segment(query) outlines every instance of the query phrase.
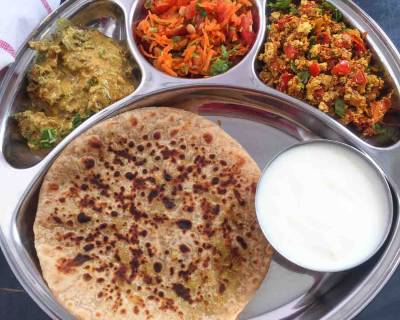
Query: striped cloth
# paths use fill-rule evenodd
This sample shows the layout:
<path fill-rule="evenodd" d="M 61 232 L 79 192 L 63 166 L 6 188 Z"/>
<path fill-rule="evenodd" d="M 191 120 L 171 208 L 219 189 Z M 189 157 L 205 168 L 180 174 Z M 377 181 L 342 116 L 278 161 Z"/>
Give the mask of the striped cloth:
<path fill-rule="evenodd" d="M 0 0 L 0 70 L 14 62 L 17 50 L 26 39 L 27 37 L 44 18 L 60 5 L 60 0 L 13 0 L 9 1 L 5 0 Z"/>

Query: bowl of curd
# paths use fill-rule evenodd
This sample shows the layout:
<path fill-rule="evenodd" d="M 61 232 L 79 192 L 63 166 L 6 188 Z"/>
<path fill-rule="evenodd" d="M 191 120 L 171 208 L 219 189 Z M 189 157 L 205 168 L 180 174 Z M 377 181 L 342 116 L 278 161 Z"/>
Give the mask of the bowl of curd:
<path fill-rule="evenodd" d="M 343 271 L 357 266 L 371 258 L 383 244 L 390 230 L 393 217 L 393 201 L 389 185 L 383 173 L 373 160 L 355 148 L 343 143 L 327 140 L 312 140 L 297 144 L 278 154 L 265 168 L 258 183 L 255 204 L 258 221 L 265 236 L 275 250 L 288 260 L 304 268 L 316 271 L 327 272 Z"/>

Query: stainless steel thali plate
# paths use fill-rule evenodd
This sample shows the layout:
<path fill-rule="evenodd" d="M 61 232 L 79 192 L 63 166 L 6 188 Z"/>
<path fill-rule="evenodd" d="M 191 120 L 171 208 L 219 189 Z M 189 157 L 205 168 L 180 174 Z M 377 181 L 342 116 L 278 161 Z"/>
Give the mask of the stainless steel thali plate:
<path fill-rule="evenodd" d="M 23 108 L 26 98 L 24 91 L 26 70 L 32 62 L 34 54 L 25 45 L 18 54 L 17 61 L 6 74 L 0 93 L 0 176 L 3 182 L 0 186 L 1 195 L 0 236 L 1 247 L 13 271 L 26 290 L 51 318 L 68 319 L 72 318 L 54 299 L 43 280 L 34 247 L 32 227 L 36 211 L 38 191 L 47 169 L 59 152 L 75 137 L 100 121 L 127 110 L 149 106 L 162 106 L 181 107 L 203 115 L 218 123 L 232 136 L 237 139 L 257 162 L 261 168 L 275 155 L 285 148 L 300 141 L 316 138 L 327 138 L 348 143 L 363 151 L 375 160 L 385 173 L 392 189 L 394 208 L 394 220 L 390 234 L 384 246 L 371 260 L 356 269 L 340 273 L 319 273 L 300 269 L 275 253 L 269 273 L 255 297 L 241 314 L 240 319 L 349 319 L 355 316 L 379 291 L 394 271 L 400 260 L 399 200 L 400 164 L 400 143 L 385 147 L 375 146 L 360 138 L 328 116 L 300 101 L 267 87 L 259 81 L 256 72 L 256 56 L 264 39 L 266 20 L 264 12 L 266 1 L 256 1 L 260 14 L 257 40 L 250 52 L 239 64 L 223 75 L 210 78 L 193 80 L 172 78 L 156 70 L 142 57 L 132 37 L 131 24 L 138 18 L 143 1 L 121 0 L 71 0 L 60 7 L 33 33 L 33 38 L 45 37 L 54 30 L 56 20 L 61 17 L 71 18 L 73 22 L 96 27 L 109 36 L 126 43 L 138 65 L 137 75 L 138 89 L 130 95 L 93 116 L 81 125 L 48 154 L 33 154 L 24 145 L 16 133 L 10 115 Z M 368 32 L 369 43 L 384 65 L 397 95 L 399 91 L 400 75 L 400 63 L 399 54 L 380 28 L 353 3 L 339 0 L 333 2 L 354 26 Z"/>

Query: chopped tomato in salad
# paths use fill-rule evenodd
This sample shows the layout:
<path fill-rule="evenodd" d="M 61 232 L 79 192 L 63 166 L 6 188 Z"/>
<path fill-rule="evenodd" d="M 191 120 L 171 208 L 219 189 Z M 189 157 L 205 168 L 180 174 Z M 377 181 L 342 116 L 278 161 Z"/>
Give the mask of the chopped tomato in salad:
<path fill-rule="evenodd" d="M 314 62 L 312 63 L 311 63 L 309 67 L 309 71 L 312 77 L 313 75 L 314 77 L 319 75 L 320 73 L 320 67 L 318 63 Z"/>
<path fill-rule="evenodd" d="M 347 75 L 351 70 L 349 61 L 345 60 L 341 60 L 332 68 L 331 73 L 334 75 Z"/>
<path fill-rule="evenodd" d="M 358 130 L 365 136 L 379 135 L 385 132 L 384 123 L 384 116 L 391 109 L 392 101 L 392 92 L 383 79 L 369 49 L 365 41 L 366 34 L 345 24 L 341 12 L 330 3 L 322 0 L 268 0 L 269 14 L 267 40 L 263 51 L 258 58 L 263 64 L 260 76 L 262 81 L 285 93 L 303 100 L 325 112 L 338 118 L 343 124 L 351 125 Z"/>
<path fill-rule="evenodd" d="M 287 72 L 286 72 L 282 74 L 280 81 L 277 88 L 280 91 L 285 92 L 287 90 L 289 81 L 294 77 L 294 74 Z"/>
<path fill-rule="evenodd" d="M 249 0 L 147 0 L 145 7 L 147 9 L 146 16 L 133 27 L 133 31 L 137 39 L 140 50 L 152 63 L 158 69 L 172 76 L 193 78 L 200 77 L 214 76 L 225 72 L 240 61 L 243 56 L 247 53 L 255 41 L 256 35 L 254 21 L 254 4 Z"/>

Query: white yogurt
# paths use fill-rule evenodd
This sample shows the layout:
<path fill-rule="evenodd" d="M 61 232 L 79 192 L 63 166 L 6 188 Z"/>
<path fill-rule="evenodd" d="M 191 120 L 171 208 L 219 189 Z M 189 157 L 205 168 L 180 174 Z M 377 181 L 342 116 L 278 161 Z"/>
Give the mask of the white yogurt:
<path fill-rule="evenodd" d="M 386 236 L 391 219 L 392 204 L 387 185 L 372 164 L 358 153 L 347 147 L 327 141 L 319 141 L 296 146 L 279 155 L 265 170 L 259 182 L 256 197 L 256 211 L 261 228 L 271 244 L 278 252 L 289 260 L 305 268 L 320 271 L 338 271 L 353 267 L 363 262 L 376 252 Z"/>

